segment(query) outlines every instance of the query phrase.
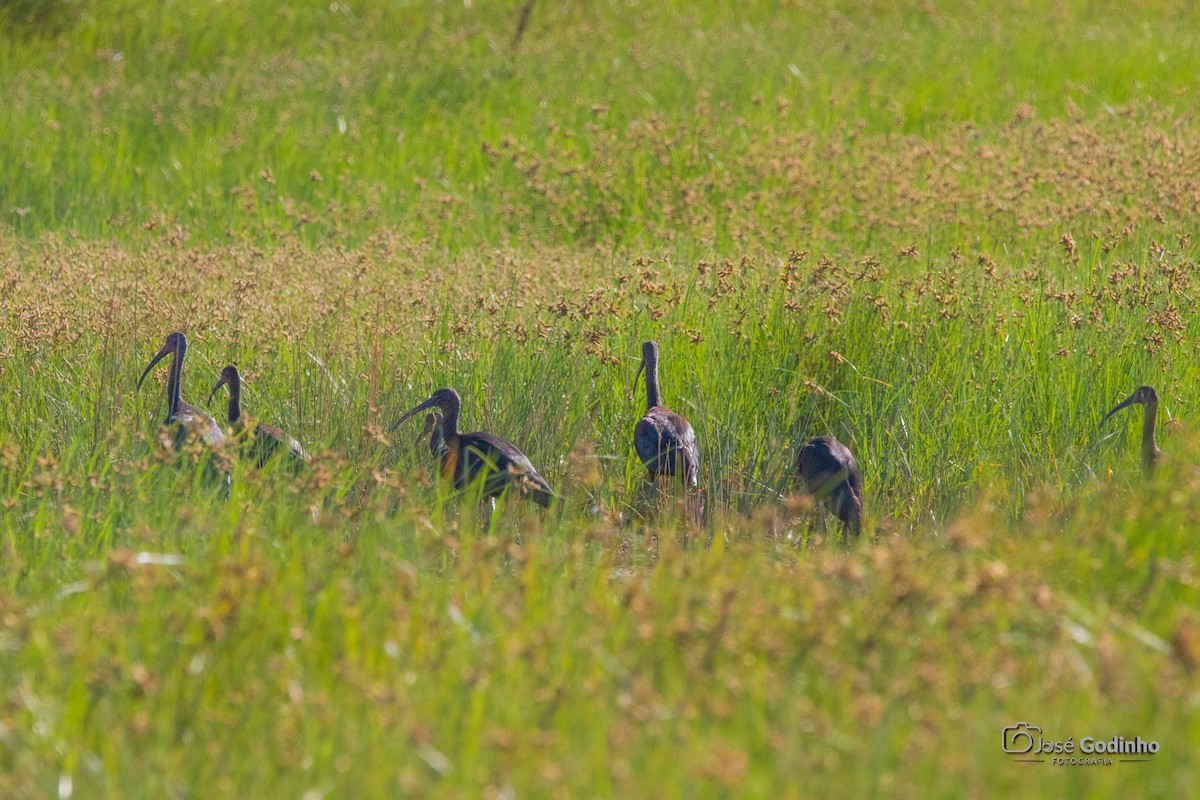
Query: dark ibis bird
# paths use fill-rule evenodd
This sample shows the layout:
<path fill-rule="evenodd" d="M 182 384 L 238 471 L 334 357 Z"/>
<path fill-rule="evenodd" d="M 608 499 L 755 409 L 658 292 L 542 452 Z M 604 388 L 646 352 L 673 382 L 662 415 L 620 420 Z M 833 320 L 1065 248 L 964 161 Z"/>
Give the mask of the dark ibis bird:
<path fill-rule="evenodd" d="M 285 447 L 291 461 L 306 462 L 311 460 L 297 440 L 288 435 L 279 427 L 255 421 L 252 427 L 248 426 L 242 416 L 240 403 L 241 377 L 236 365 L 227 365 L 222 370 L 219 381 L 212 388 L 206 404 L 211 404 L 213 397 L 222 386 L 227 386 L 229 395 L 227 411 L 227 420 L 234 436 L 239 441 L 239 448 L 243 456 L 252 459 L 260 469 L 278 452 Z"/>
<path fill-rule="evenodd" d="M 861 530 L 863 494 L 861 474 L 855 458 L 849 449 L 832 436 L 819 436 L 810 440 L 801 448 L 797 460 L 797 470 L 801 483 L 806 491 L 825 506 L 842 523 L 844 536 L 858 536 Z"/>
<path fill-rule="evenodd" d="M 679 478 L 685 486 L 693 488 L 697 486 L 700 461 L 694 429 L 685 418 L 662 405 L 658 374 L 659 354 L 657 342 L 647 341 L 642 344 L 642 361 L 635 379 L 644 371 L 646 394 L 646 413 L 636 424 L 634 432 L 634 446 L 641 460 L 646 467 L 652 482 L 656 482 L 661 478 Z"/>
<path fill-rule="evenodd" d="M 548 507 L 554 494 L 550 486 L 521 451 L 508 441 L 484 432 L 460 433 L 458 427 L 461 399 L 453 388 L 441 388 L 434 392 L 429 398 L 406 413 L 392 425 L 392 430 L 419 412 L 435 407 L 441 411 L 441 446 L 436 443 L 437 432 L 436 415 L 431 432 L 431 450 L 440 453 L 442 479 L 460 490 L 469 487 L 477 480 L 483 480 L 483 496 L 494 500 L 511 486 L 523 495 L 528 494 L 541 506 Z"/>
<path fill-rule="evenodd" d="M 1157 445 L 1155 432 L 1158 406 L 1158 394 L 1152 386 L 1144 385 L 1137 388 L 1130 396 L 1107 412 L 1102 420 L 1101 425 L 1110 417 L 1117 412 L 1132 405 L 1140 405 L 1144 406 L 1142 433 L 1141 456 L 1143 472 L 1151 475 L 1161 456 L 1161 452 Z"/>
<path fill-rule="evenodd" d="M 181 399 L 181 372 L 187 348 L 187 341 L 183 332 L 175 331 L 168 335 L 162 347 L 147 365 L 137 384 L 139 388 L 153 367 L 166 356 L 171 355 L 166 393 L 167 397 L 167 415 L 163 423 L 176 426 L 174 439 L 176 447 L 180 447 L 189 435 L 197 435 L 208 447 L 222 444 L 225 438 L 217 422 L 211 415 Z"/>

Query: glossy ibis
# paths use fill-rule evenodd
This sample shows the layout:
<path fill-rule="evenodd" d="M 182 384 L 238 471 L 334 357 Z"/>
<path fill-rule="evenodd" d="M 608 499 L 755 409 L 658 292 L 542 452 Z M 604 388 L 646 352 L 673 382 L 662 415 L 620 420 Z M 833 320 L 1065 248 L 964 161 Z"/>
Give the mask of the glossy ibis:
<path fill-rule="evenodd" d="M 857 536 L 861 531 L 863 494 L 861 474 L 855 458 L 849 449 L 832 436 L 818 436 L 807 442 L 800 450 L 797 461 L 797 471 L 804 489 L 827 508 L 842 523 L 844 536 Z"/>
<path fill-rule="evenodd" d="M 217 422 L 211 415 L 181 399 L 181 372 L 187 348 L 187 341 L 183 332 L 175 331 L 168 335 L 162 347 L 147 365 L 137 384 L 139 388 L 152 368 L 167 355 L 171 356 L 167 386 L 167 415 L 163 423 L 176 426 L 174 441 L 177 448 L 182 446 L 189 434 L 196 434 L 207 446 L 215 446 L 223 443 L 225 438 Z"/>
<path fill-rule="evenodd" d="M 1147 475 L 1152 474 L 1160 458 L 1161 452 L 1156 443 L 1155 431 L 1158 406 L 1158 394 L 1152 386 L 1144 385 L 1137 388 L 1130 396 L 1107 412 L 1102 420 L 1101 425 L 1116 412 L 1135 404 L 1144 406 L 1141 453 L 1143 470 Z"/>
<path fill-rule="evenodd" d="M 406 413 L 392 425 L 392 430 L 406 420 L 420 412 L 435 407 L 441 411 L 441 447 L 436 442 L 436 415 L 431 434 L 431 450 L 441 453 L 441 478 L 460 490 L 466 488 L 482 477 L 484 498 L 496 499 L 511 485 L 523 495 L 527 493 L 541 506 L 548 507 L 554 494 L 550 486 L 520 450 L 508 441 L 484 432 L 459 433 L 457 425 L 462 401 L 453 388 L 441 388 L 434 392 L 429 398 Z"/>
<path fill-rule="evenodd" d="M 642 346 L 642 361 L 635 379 L 644 371 L 646 392 L 646 413 L 635 426 L 634 435 L 635 448 L 653 483 L 661 477 L 679 477 L 684 485 L 693 488 L 697 486 L 700 461 L 694 429 L 685 418 L 662 405 L 658 377 L 659 352 L 656 341 L 645 341 Z"/>
<path fill-rule="evenodd" d="M 228 365 L 222 369 L 219 381 L 213 386 L 206 404 L 211 404 L 213 397 L 222 386 L 227 386 L 229 394 L 227 413 L 227 419 L 234 436 L 239 442 L 239 448 L 243 456 L 254 460 L 261 469 L 281 447 L 285 447 L 291 460 L 298 462 L 307 462 L 310 458 L 297 440 L 289 436 L 279 427 L 255 421 L 252 428 L 248 428 L 242 416 L 240 404 L 241 376 L 236 366 Z"/>

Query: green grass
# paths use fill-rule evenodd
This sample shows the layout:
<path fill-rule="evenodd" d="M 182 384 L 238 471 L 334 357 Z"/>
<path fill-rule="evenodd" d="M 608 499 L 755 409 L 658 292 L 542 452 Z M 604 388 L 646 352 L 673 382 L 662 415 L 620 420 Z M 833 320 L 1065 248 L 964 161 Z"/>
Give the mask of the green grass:
<path fill-rule="evenodd" d="M 0 4 L 0 582 L 0 795 L 17 797 L 384 796 L 1183 796 L 1200 776 L 1200 583 L 1193 532 L 1200 522 L 1194 317 L 1200 292 L 1195 235 L 1200 127 L 1193 112 L 1200 18 L 1190 4 L 789 4 L 537 4 L 518 48 L 512 42 L 520 4 L 49 3 Z M 136 376 L 173 328 L 190 336 L 183 396 L 199 404 L 227 362 L 242 367 L 247 412 L 293 433 L 317 456 L 310 471 L 236 469 L 231 488 L 212 480 L 199 450 L 173 456 L 159 445 L 163 368 L 137 392 Z M 485 534 L 472 502 L 432 484 L 418 420 L 390 432 L 391 421 L 443 384 L 463 394 L 465 428 L 492 431 L 519 443 L 563 498 L 546 514 L 508 503 Z M 645 399 L 633 380 L 642 339 L 661 342 L 665 401 L 693 421 L 702 448 L 705 521 L 693 531 L 670 509 L 649 513 L 630 436 Z M 799 442 L 820 432 L 851 444 L 865 473 L 869 540 L 844 548 L 797 493 L 790 474 Z M 1016 764 L 1000 750 L 1000 728 L 1024 720 L 1051 737 L 1148 737 L 1163 747 L 1150 764 L 1077 767 Z M 1136 409 L 1098 427 L 1103 412 L 1144 382 L 1159 389 L 1167 465 L 1150 482 L 1138 477 Z"/>

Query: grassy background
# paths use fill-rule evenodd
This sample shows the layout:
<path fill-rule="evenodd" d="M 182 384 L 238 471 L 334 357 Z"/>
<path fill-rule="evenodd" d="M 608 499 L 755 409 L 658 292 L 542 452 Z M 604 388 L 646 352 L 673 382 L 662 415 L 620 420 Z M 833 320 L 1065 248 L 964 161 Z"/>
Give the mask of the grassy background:
<path fill-rule="evenodd" d="M 1163 418 L 1195 416 L 1196 211 L 1200 198 L 1200 126 L 1192 110 L 1200 27 L 1193 5 L 790 3 L 537 4 L 517 45 L 518 3 L 377 4 L 141 3 L 0 4 L 0 279 L 0 781 L 11 796 L 396 796 L 749 796 L 848 793 L 926 797 L 1018 793 L 1179 796 L 1196 784 L 1200 653 L 1197 448 L 1186 427 L 1161 441 L 1172 460 L 1151 483 L 1137 480 L 1135 410 L 1098 430 L 1101 413 L 1143 382 L 1159 388 Z M 242 366 L 247 411 L 284 426 L 318 455 L 307 474 L 237 472 L 229 499 L 204 478 L 198 451 L 170 458 L 157 443 L 162 384 L 133 388 L 141 368 L 173 328 L 190 335 L 184 397 L 201 402 L 225 362 Z M 564 497 L 548 515 L 507 510 L 486 536 L 466 504 L 431 487 L 416 425 L 388 434 L 389 423 L 441 384 L 463 393 L 465 423 L 519 443 Z M 628 440 L 644 399 L 632 382 L 640 340 L 661 341 L 665 400 L 692 420 L 702 445 L 707 520 L 686 542 L 673 515 L 639 516 L 641 470 Z M 797 441 L 827 431 L 852 444 L 863 468 L 873 543 L 845 550 L 828 541 L 789 480 Z M 1140 735 L 1163 744 L 1153 763 L 1096 768 L 1012 764 L 999 749 L 1000 727 L 1024 719 L 1056 737 Z"/>

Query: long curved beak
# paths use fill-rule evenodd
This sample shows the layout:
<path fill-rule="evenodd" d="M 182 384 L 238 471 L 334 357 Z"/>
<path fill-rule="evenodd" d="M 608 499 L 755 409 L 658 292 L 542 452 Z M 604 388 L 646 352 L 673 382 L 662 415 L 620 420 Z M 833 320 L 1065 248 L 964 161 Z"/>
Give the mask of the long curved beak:
<path fill-rule="evenodd" d="M 223 372 L 218 382 L 213 387 L 206 401 L 206 405 L 210 405 L 217 391 L 228 383 L 228 376 Z"/>
<path fill-rule="evenodd" d="M 403 422 L 420 412 L 437 405 L 437 401 L 431 397 L 406 413 L 400 418 L 389 428 L 389 432 L 393 431 Z"/>
<path fill-rule="evenodd" d="M 1103 426 L 1107 419 L 1117 412 L 1135 403 L 1136 393 L 1133 394 L 1107 412 L 1099 425 Z"/>
<path fill-rule="evenodd" d="M 174 351 L 169 345 L 164 345 L 153 358 L 146 367 L 138 381 L 137 386 L 139 389 L 146 376 L 156 364 L 166 356 Z"/>
<path fill-rule="evenodd" d="M 632 390 L 632 394 L 636 397 L 637 389 L 637 383 L 644 371 L 645 367 L 645 363 L 644 359 L 639 362 L 639 366 L 634 378 Z"/>

